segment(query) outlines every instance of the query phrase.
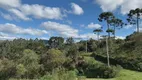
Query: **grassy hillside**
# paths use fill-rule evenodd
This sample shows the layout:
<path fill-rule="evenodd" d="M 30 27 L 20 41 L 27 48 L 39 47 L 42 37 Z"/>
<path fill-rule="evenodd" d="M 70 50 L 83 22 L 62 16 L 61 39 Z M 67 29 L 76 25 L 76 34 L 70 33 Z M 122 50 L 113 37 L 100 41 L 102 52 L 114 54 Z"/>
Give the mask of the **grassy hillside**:
<path fill-rule="evenodd" d="M 132 34 L 128 36 L 127 36 L 125 40 L 109 40 L 111 41 L 110 44 L 109 48 L 110 50 L 109 52 L 112 65 L 114 62 L 114 64 L 118 64 L 125 68 L 139 71 L 142 71 L 142 57 L 141 59 L 142 53 L 142 33 L 134 33 Z M 100 57 L 99 61 L 100 60 L 102 60 L 104 63 L 106 60 L 106 51 L 105 47 L 106 49 L 105 45 L 102 47 L 98 48 L 94 54 L 95 55 L 97 55 L 96 58 Z"/>
<path fill-rule="evenodd" d="M 85 79 L 88 80 L 142 80 L 142 75 L 141 77 L 142 73 L 142 72 L 138 72 L 129 70 L 122 69 L 124 70 L 121 70 L 117 77 L 112 79 Z"/>
<path fill-rule="evenodd" d="M 133 34 L 129 36 L 128 35 L 124 43 L 123 44 L 119 46 L 120 47 L 116 49 L 114 53 L 113 51 L 113 55 L 112 53 L 113 57 L 124 57 L 128 59 L 132 59 L 141 58 L 142 54 L 142 33 L 137 34 L 139 33 L 135 33 Z"/>

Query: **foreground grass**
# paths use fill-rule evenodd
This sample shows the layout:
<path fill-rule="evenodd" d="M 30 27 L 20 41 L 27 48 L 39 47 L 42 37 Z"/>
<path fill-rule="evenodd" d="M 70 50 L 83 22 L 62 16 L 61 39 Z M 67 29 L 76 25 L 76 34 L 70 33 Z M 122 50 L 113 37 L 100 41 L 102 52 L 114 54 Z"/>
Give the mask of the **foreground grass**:
<path fill-rule="evenodd" d="M 127 70 L 123 70 L 121 71 L 120 72 L 120 73 L 116 79 L 117 80 L 142 80 L 142 72 L 133 71 Z"/>
<path fill-rule="evenodd" d="M 142 72 L 140 72 L 128 70 L 122 69 L 124 70 L 121 70 L 117 77 L 112 79 L 85 79 L 88 80 L 142 80 Z"/>

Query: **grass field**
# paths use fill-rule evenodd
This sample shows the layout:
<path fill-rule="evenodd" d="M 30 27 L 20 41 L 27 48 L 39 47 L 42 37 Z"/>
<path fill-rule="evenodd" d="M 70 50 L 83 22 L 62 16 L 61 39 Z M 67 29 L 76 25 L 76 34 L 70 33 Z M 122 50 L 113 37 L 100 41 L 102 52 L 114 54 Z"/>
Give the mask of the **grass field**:
<path fill-rule="evenodd" d="M 117 77 L 112 79 L 85 79 L 88 80 L 142 80 L 142 72 L 138 72 L 129 70 L 122 69 L 124 70 L 121 70 Z"/>

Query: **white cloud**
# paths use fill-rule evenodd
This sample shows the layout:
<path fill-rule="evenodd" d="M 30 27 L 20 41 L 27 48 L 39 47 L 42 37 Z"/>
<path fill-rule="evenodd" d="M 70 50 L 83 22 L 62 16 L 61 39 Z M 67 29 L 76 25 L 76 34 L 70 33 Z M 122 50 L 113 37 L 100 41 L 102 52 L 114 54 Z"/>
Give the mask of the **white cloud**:
<path fill-rule="evenodd" d="M 29 20 L 31 19 L 27 17 L 27 16 L 17 9 L 12 8 L 14 9 L 9 9 L 9 12 L 13 13 L 13 14 L 19 18 L 19 19 L 27 21 L 28 20 Z"/>
<path fill-rule="evenodd" d="M 67 37 L 74 37 L 78 36 L 78 30 L 71 27 L 71 26 L 65 24 L 61 24 L 56 22 L 47 21 L 49 22 L 43 22 L 41 25 L 41 27 L 43 27 L 47 30 L 52 31 L 50 30 L 55 31 L 61 35 Z"/>
<path fill-rule="evenodd" d="M 134 1 L 130 0 L 123 0 L 123 2 L 121 6 L 121 13 L 124 14 L 128 13 L 131 9 L 142 8 L 142 0 L 132 0 Z"/>
<path fill-rule="evenodd" d="M 134 1 L 130 0 L 96 0 L 97 4 L 99 4 L 102 10 L 105 11 L 113 11 L 119 8 L 120 8 L 122 14 L 124 14 L 128 13 L 131 9 L 142 8 L 142 0 L 132 0 Z"/>
<path fill-rule="evenodd" d="M 101 25 L 97 24 L 94 24 L 93 22 L 89 24 L 88 25 L 87 27 L 91 29 L 96 29 L 101 28 Z"/>
<path fill-rule="evenodd" d="M 119 7 L 123 2 L 125 0 L 96 0 L 96 1 L 100 6 L 104 12 L 107 11 L 113 11 Z"/>
<path fill-rule="evenodd" d="M 21 34 L 34 35 L 38 36 L 49 33 L 45 30 L 43 30 L 28 28 L 24 29 L 24 28 L 17 26 L 14 24 L 7 23 L 5 24 L 0 24 L 0 31 L 3 32 L 13 34 Z"/>
<path fill-rule="evenodd" d="M 142 28 L 140 28 L 140 32 L 142 32 Z"/>
<path fill-rule="evenodd" d="M 86 34 L 82 34 L 79 36 L 78 37 L 78 38 L 87 39 L 91 39 L 89 38 L 96 39 L 97 39 L 97 35 L 92 33 L 88 33 Z"/>
<path fill-rule="evenodd" d="M 36 18 L 40 18 L 53 19 L 62 19 L 63 16 L 64 18 L 64 14 L 62 14 L 62 12 L 60 8 L 56 7 L 48 7 L 41 5 L 35 4 L 31 5 L 25 4 L 21 6 L 20 9 L 25 15 L 30 15 L 35 17 Z"/>
<path fill-rule="evenodd" d="M 14 14 L 10 16 L 12 16 L 11 19 L 14 15 L 15 18 L 15 16 L 20 19 L 23 20 L 30 20 L 29 16 L 30 17 L 35 17 L 33 18 L 44 19 L 42 18 L 47 19 L 63 19 L 61 18 L 65 17 L 65 15 L 62 10 L 63 9 L 61 9 L 57 7 L 49 7 L 37 4 L 33 4 L 31 5 L 27 4 L 23 4 L 22 5 L 21 0 L 0 0 L 0 7 L 4 9 L 10 13 L 8 14 Z M 7 19 L 11 18 L 9 17 L 8 15 L 3 15 L 3 17 L 5 17 Z"/>
<path fill-rule="evenodd" d="M 142 32 L 142 21 L 140 21 L 139 27 L 139 31 Z M 136 30 L 135 29 L 135 31 L 136 31 Z"/>
<path fill-rule="evenodd" d="M 125 39 L 127 37 L 120 36 L 116 36 L 115 40 L 116 39 Z"/>
<path fill-rule="evenodd" d="M 72 13 L 78 15 L 80 15 L 84 13 L 83 9 L 78 5 L 74 3 L 71 3 Z"/>
<path fill-rule="evenodd" d="M 51 38 L 49 37 L 40 37 L 37 39 L 48 40 Z"/>
<path fill-rule="evenodd" d="M 76 15 L 80 15 L 84 13 L 83 9 L 78 5 L 74 3 L 71 3 L 71 6 L 72 10 L 68 11 L 64 9 L 62 9 L 58 7 L 48 7 L 43 5 L 35 4 L 23 4 L 22 5 L 21 0 L 0 0 L 0 8 L 2 8 L 9 12 L 9 14 L 5 15 L 0 15 L 6 19 L 11 20 L 15 20 L 15 16 L 17 21 L 17 19 L 24 20 L 31 20 L 32 18 L 41 19 L 53 19 L 58 20 L 62 19 L 62 18 L 67 16 L 67 13 L 71 13 Z"/>
<path fill-rule="evenodd" d="M 91 38 L 96 39 L 97 37 L 97 35 L 92 33 L 82 34 L 79 35 L 79 31 L 76 29 L 75 29 L 68 25 L 64 24 L 62 24 L 55 22 L 47 21 L 49 22 L 43 22 L 41 25 L 41 27 L 43 27 L 48 31 L 53 31 L 57 33 L 59 33 L 60 36 L 65 37 L 71 37 L 76 38 L 87 39 Z"/>
<path fill-rule="evenodd" d="M 133 25 L 128 25 L 124 26 L 125 29 L 129 29 L 133 27 Z"/>
<path fill-rule="evenodd" d="M 0 40 L 12 40 L 17 38 L 18 37 L 11 36 L 7 34 L 0 32 Z"/>
<path fill-rule="evenodd" d="M 18 7 L 21 5 L 21 0 L 0 0 L 0 7 L 5 8 Z"/>
<path fill-rule="evenodd" d="M 7 14 L 1 13 L 1 16 L 6 19 L 9 20 L 13 20 L 13 17 L 9 14 Z"/>

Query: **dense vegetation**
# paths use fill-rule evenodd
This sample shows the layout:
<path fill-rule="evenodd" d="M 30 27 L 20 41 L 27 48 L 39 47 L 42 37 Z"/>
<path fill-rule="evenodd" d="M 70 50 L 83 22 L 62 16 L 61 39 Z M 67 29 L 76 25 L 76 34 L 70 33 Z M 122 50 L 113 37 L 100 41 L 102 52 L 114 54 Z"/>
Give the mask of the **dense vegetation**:
<path fill-rule="evenodd" d="M 62 79 L 60 80 L 64 80 L 71 79 L 72 80 L 77 78 L 77 76 L 85 76 L 89 78 L 95 78 L 93 77 L 100 78 L 112 78 L 116 76 L 122 68 L 119 66 L 114 66 L 108 67 L 105 63 L 101 63 L 106 61 L 105 44 L 104 45 L 105 41 L 103 38 L 100 43 L 100 41 L 98 41 L 91 39 L 87 42 L 88 49 L 87 50 L 89 53 L 84 52 L 86 51 L 85 41 L 82 41 L 75 43 L 73 39 L 69 37 L 64 44 L 64 39 L 60 37 L 53 37 L 49 39 L 53 39 L 56 40 L 56 43 L 48 41 L 50 44 L 46 44 L 47 41 L 43 40 L 34 39 L 36 40 L 34 40 L 16 39 L 12 41 L 1 41 L 0 46 L 0 74 L 0 78 L 4 80 L 11 78 L 15 78 L 20 79 L 22 78 L 27 79 L 31 79 L 52 80 L 59 80 L 60 77 Z M 142 34 L 140 33 L 134 33 L 126 38 L 125 40 L 117 39 L 118 40 L 111 39 L 112 45 L 112 49 L 110 53 L 111 54 L 110 59 L 111 59 L 110 64 L 114 64 L 112 60 L 117 61 L 117 64 L 114 65 L 118 64 L 125 68 L 141 71 L 142 70 L 142 66 L 141 61 L 142 61 L 141 57 L 142 49 L 141 38 Z M 97 57 L 98 58 L 102 58 L 104 59 L 99 59 L 103 62 L 99 62 L 94 59 L 95 56 L 98 61 Z M 56 48 L 52 48 L 51 45 L 55 47 L 56 44 Z M 93 53 L 91 52 L 95 52 L 91 55 L 90 53 Z M 132 66 L 129 65 L 134 65 Z"/>
<path fill-rule="evenodd" d="M 111 45 L 110 59 L 110 63 L 114 65 L 117 65 L 118 64 L 127 69 L 137 70 L 138 71 L 142 71 L 142 63 L 141 65 L 142 60 L 141 55 L 142 57 L 142 33 L 136 34 L 138 33 L 135 33 L 129 36 L 127 36 L 125 40 L 118 40 L 120 39 L 113 41 L 115 40 L 112 40 Z M 99 60 L 100 60 L 104 62 L 106 62 L 106 60 L 105 60 L 107 56 L 106 55 L 105 50 L 105 46 L 103 46 L 101 47 L 94 52 L 93 56 L 97 57 L 95 58 Z"/>

